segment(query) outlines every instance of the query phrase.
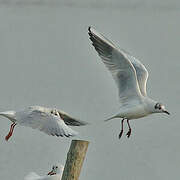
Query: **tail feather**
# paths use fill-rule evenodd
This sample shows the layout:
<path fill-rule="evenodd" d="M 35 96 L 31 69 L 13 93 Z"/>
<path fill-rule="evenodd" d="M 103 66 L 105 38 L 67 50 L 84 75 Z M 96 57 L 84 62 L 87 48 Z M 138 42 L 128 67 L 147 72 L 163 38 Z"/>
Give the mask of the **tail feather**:
<path fill-rule="evenodd" d="M 106 122 L 116 118 L 120 118 L 118 117 L 120 116 L 116 115 L 114 116 L 113 116 L 109 118 L 104 120 Z"/>
<path fill-rule="evenodd" d="M 17 120 L 15 118 L 15 113 L 17 112 L 13 111 L 6 111 L 4 112 L 0 112 L 0 115 L 5 117 L 13 121 Z"/>

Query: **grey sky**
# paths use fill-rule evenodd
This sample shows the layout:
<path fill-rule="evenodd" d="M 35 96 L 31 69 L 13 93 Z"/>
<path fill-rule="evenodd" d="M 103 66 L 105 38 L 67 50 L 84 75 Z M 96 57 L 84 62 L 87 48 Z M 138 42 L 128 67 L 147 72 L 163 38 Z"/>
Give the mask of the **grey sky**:
<path fill-rule="evenodd" d="M 1 4 L 0 9 L 0 80 L 1 84 L 0 103 L 0 110 L 20 109 L 30 105 L 40 105 L 60 108 L 73 116 L 92 123 L 92 125 L 75 129 L 81 134 L 74 139 L 83 139 L 91 141 L 80 179 L 90 180 L 100 178 L 106 180 L 110 179 L 131 180 L 167 180 L 172 179 L 176 180 L 179 175 L 180 158 L 179 131 L 180 122 L 178 116 L 180 86 L 178 82 L 180 65 L 179 61 L 180 33 L 180 14 L 178 1 L 166 1 L 169 6 L 174 8 L 153 8 L 149 6 L 144 8 L 127 8 L 127 11 L 120 7 L 112 8 L 117 1 L 113 1 L 112 7 L 98 8 L 91 6 L 86 7 L 78 6 L 47 6 L 37 5 L 15 6 L 11 3 L 7 5 Z M 149 78 L 147 86 L 150 97 L 161 101 L 171 113 L 171 116 L 157 114 L 130 122 L 133 130 L 130 140 L 124 136 L 119 141 L 118 136 L 120 129 L 120 120 L 115 120 L 102 124 L 102 120 L 117 112 L 118 102 L 118 95 L 116 86 L 111 76 L 93 48 L 88 38 L 87 29 L 90 24 L 104 34 L 116 44 L 140 59 L 149 71 Z M 53 163 L 58 161 L 63 164 L 66 158 L 66 154 L 70 144 L 70 139 L 50 137 L 36 130 L 16 126 L 14 134 L 8 143 L 3 139 L 9 130 L 10 124 L 9 120 L 1 117 L 0 136 L 0 179 L 12 180 L 21 180 L 29 171 L 35 171 L 39 174 L 47 173 Z M 165 1 L 158 1 L 162 7 Z M 131 0 L 128 5 L 131 7 Z"/>

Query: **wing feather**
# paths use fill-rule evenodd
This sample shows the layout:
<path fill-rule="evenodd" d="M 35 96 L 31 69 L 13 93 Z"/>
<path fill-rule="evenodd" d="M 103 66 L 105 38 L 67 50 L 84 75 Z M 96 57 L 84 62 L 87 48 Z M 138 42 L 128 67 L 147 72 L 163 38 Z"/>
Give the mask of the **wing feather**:
<path fill-rule="evenodd" d="M 118 87 L 119 93 L 120 102 L 122 103 L 126 103 L 130 99 L 138 99 L 141 95 L 138 82 L 137 80 L 136 71 L 133 65 L 129 59 L 127 58 L 126 54 L 122 52 L 114 46 L 112 42 L 99 33 L 94 29 L 90 27 L 89 28 L 89 35 L 93 45 L 104 63 L 111 73 Z"/>
<path fill-rule="evenodd" d="M 86 122 L 78 119 L 72 118 L 71 116 L 64 112 L 60 110 L 58 110 L 59 113 L 61 118 L 63 119 L 66 125 L 73 126 L 84 126 L 90 124 Z"/>
<path fill-rule="evenodd" d="M 144 65 L 136 58 L 131 55 L 123 50 L 120 50 L 125 53 L 126 53 L 127 56 L 129 60 L 130 60 L 134 67 L 135 68 L 138 82 L 141 93 L 143 96 L 147 96 L 146 87 L 147 81 L 149 74 L 148 76 L 148 72 Z"/>
<path fill-rule="evenodd" d="M 23 112 L 21 112 L 21 114 L 18 119 L 18 123 L 23 126 L 27 126 L 31 127 L 35 129 L 38 129 L 49 135 L 56 136 L 64 136 L 68 137 L 77 135 L 77 132 L 76 132 L 66 125 L 63 120 L 59 116 L 44 112 L 37 110 L 32 110 L 28 112 L 28 116 L 26 111 L 23 116 Z"/>

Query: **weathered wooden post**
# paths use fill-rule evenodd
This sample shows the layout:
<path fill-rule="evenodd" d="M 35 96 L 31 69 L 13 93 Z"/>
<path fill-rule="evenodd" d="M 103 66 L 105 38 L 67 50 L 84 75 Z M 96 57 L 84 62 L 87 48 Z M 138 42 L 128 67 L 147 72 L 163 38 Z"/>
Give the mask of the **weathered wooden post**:
<path fill-rule="evenodd" d="M 88 141 L 78 140 L 72 140 L 71 145 L 69 151 L 67 155 L 67 158 L 63 173 L 62 178 L 62 180 L 78 180 L 81 170 L 86 153 L 88 146 L 89 142 Z"/>

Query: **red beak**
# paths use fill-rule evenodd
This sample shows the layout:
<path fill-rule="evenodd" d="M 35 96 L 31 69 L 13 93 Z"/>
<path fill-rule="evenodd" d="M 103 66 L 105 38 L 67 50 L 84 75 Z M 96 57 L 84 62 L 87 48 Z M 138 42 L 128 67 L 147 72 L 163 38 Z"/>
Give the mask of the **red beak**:
<path fill-rule="evenodd" d="M 49 176 L 54 175 L 56 174 L 56 173 L 52 171 L 51 171 L 46 175 L 51 175 Z"/>

